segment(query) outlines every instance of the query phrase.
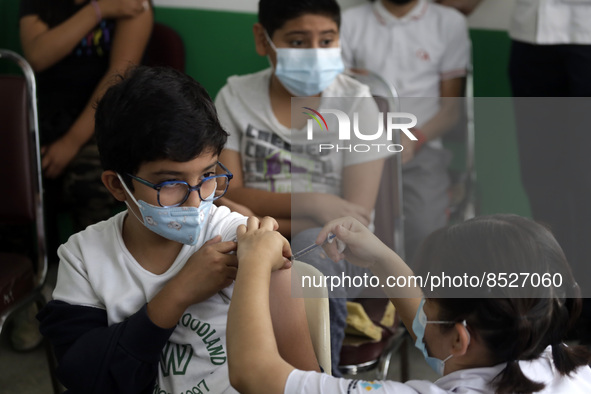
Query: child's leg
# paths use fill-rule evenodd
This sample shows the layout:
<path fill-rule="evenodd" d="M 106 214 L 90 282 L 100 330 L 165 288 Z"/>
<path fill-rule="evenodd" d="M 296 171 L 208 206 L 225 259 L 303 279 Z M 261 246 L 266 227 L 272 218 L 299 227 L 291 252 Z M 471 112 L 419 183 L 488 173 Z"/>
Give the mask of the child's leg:
<path fill-rule="evenodd" d="M 442 149 L 435 149 L 425 145 L 412 160 L 403 166 L 403 197 L 405 248 L 405 260 L 410 264 L 421 242 L 433 231 L 446 225 L 447 221 L 447 209 L 449 205 L 449 198 L 448 191 L 450 184 L 448 172 L 448 167 L 451 156 L 449 151 Z"/>

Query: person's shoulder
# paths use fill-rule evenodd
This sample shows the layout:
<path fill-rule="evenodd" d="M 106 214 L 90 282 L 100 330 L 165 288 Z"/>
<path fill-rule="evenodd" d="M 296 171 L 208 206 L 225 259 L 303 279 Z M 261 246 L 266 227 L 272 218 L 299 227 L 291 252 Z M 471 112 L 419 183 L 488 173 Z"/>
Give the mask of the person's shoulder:
<path fill-rule="evenodd" d="M 342 12 L 342 17 L 343 21 L 355 19 L 365 17 L 372 14 L 373 3 L 364 4 L 348 8 Z"/>
<path fill-rule="evenodd" d="M 89 248 L 101 248 L 109 246 L 107 243 L 112 243 L 115 237 L 120 237 L 121 233 L 119 230 L 122 226 L 123 220 L 126 214 L 126 211 L 122 211 L 108 219 L 89 226 L 83 230 L 70 236 L 66 243 L 62 246 L 67 249 L 72 250 L 81 250 Z"/>
<path fill-rule="evenodd" d="M 269 81 L 272 71 L 269 67 L 260 71 L 242 75 L 235 75 L 228 77 L 226 84 L 221 89 L 219 94 L 226 94 L 233 95 L 242 94 L 254 88 L 261 89 L 264 83 Z"/>
<path fill-rule="evenodd" d="M 236 239 L 236 230 L 239 225 L 246 224 L 247 217 L 239 213 L 231 211 L 227 206 L 216 206 L 212 206 L 207 227 L 207 234 L 206 239 L 210 239 L 217 235 L 222 235 L 222 241 L 228 241 Z"/>
<path fill-rule="evenodd" d="M 321 94 L 325 97 L 372 97 L 368 86 L 345 74 L 341 72 L 335 79 L 331 85 Z"/>
<path fill-rule="evenodd" d="M 456 9 L 452 7 L 439 4 L 435 3 L 429 3 L 427 11 L 430 14 L 446 23 L 453 24 L 457 23 L 462 24 L 466 24 L 466 17 L 460 12 Z"/>
<path fill-rule="evenodd" d="M 227 206 L 221 205 L 219 206 L 213 205 L 211 209 L 212 209 L 211 213 L 212 217 L 216 220 L 229 220 L 240 219 L 246 221 L 247 217 L 237 212 L 231 211 Z"/>

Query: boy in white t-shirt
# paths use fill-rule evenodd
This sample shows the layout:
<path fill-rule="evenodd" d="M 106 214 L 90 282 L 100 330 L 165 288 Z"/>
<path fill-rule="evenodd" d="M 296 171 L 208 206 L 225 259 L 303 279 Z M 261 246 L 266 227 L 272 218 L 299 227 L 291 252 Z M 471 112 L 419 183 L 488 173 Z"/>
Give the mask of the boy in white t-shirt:
<path fill-rule="evenodd" d="M 247 218 L 211 203 L 224 194 L 233 175 L 217 160 L 227 135 L 218 122 L 213 104 L 203 87 L 188 76 L 171 69 L 140 67 L 106 92 L 96 110 L 96 133 L 103 169 L 102 181 L 116 199 L 127 203 L 128 209 L 73 236 L 59 249 L 60 265 L 53 300 L 38 314 L 42 334 L 51 339 L 59 363 L 58 376 L 71 393 L 137 393 L 234 392 L 228 380 L 226 341 L 226 319 L 238 263 L 234 254 L 236 229 Z M 273 302 L 279 349 L 306 369 L 318 370 L 307 326 L 302 300 L 290 297 L 290 269 L 274 278 Z"/>
<path fill-rule="evenodd" d="M 378 74 L 394 85 L 401 100 L 402 111 L 410 112 L 417 116 L 418 124 L 412 130 L 418 141 L 412 141 L 401 133 L 403 172 L 403 181 L 406 259 L 411 262 L 415 251 L 424 237 L 447 222 L 449 177 L 447 172 L 450 159 L 450 153 L 442 148 L 441 136 L 456 123 L 459 113 L 459 100 L 450 98 L 463 96 L 464 81 L 469 60 L 470 45 L 465 18 L 455 9 L 435 4 L 427 0 L 375 0 L 375 2 L 343 11 L 342 36 L 343 57 L 346 65 L 355 69 L 365 69 Z"/>
<path fill-rule="evenodd" d="M 292 97 L 318 98 L 318 104 L 326 97 L 371 98 L 368 87 L 342 74 L 343 68 L 339 44 L 340 9 L 335 0 L 278 1 L 262 0 L 259 4 L 259 21 L 253 28 L 257 54 L 268 57 L 272 67 L 253 74 L 230 77 L 216 98 L 215 102 L 221 124 L 229 133 L 228 142 L 219 157 L 235 176 L 226 196 L 231 200 L 244 205 L 259 216 L 271 215 L 278 220 L 281 233 L 287 236 L 306 228 L 322 226 L 325 222 L 340 216 L 346 212 L 367 225 L 374 207 L 384 157 L 393 154 L 383 149 L 367 155 L 332 151 L 310 156 L 310 147 L 317 144 L 305 140 L 305 131 L 292 130 L 292 126 L 304 126 L 306 120 L 299 111 L 292 116 Z M 313 180 L 305 186 L 294 183 L 297 161 L 301 157 L 320 164 L 306 174 Z M 364 119 L 376 119 L 378 110 L 372 99 L 362 99 L 352 103 L 348 111 L 365 113 Z M 304 192 L 296 199 L 306 202 L 305 206 L 295 206 L 292 213 L 292 193 Z M 333 116 L 325 116 L 330 130 Z M 376 122 L 364 128 L 376 130 Z M 309 154 L 303 155 L 297 149 Z"/>
<path fill-rule="evenodd" d="M 378 109 L 368 87 L 341 73 L 344 69 L 339 46 L 340 7 L 335 0 L 260 0 L 258 22 L 253 29 L 257 54 L 268 57 L 271 67 L 253 74 L 230 77 L 214 101 L 222 124 L 229 134 L 228 141 L 219 157 L 235 176 L 226 194 L 229 199 L 250 209 L 258 216 L 272 216 L 278 220 L 280 232 L 291 239 L 293 250 L 300 250 L 314 241 L 319 230 L 326 222 L 344 215 L 352 216 L 369 226 L 379 187 L 384 158 L 393 154 L 385 149 L 372 148 L 370 152 L 319 151 L 318 140 L 308 141 L 305 126 L 307 118 L 301 114 L 323 106 L 333 108 L 334 104 L 353 121 L 355 113 L 359 114 L 360 129 L 368 134 L 378 127 Z M 346 317 L 346 298 L 359 289 L 348 289 L 336 288 L 330 295 L 332 363 L 332 371 L 336 376 Z M 317 267 L 326 275 L 362 275 L 366 272 L 343 261 L 336 265 L 318 250 L 304 256 L 302 260 Z M 352 132 L 350 144 L 356 146 L 387 141 L 365 141 Z M 335 116 L 326 114 L 327 130 L 338 130 Z M 295 97 L 309 104 L 291 106 Z M 318 139 L 331 133 L 320 132 L 313 135 Z"/>

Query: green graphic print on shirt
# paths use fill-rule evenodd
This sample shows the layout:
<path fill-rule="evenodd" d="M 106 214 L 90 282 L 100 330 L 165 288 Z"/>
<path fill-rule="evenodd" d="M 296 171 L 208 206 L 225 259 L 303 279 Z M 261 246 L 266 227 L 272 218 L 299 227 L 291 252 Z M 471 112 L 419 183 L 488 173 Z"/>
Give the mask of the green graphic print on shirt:
<path fill-rule="evenodd" d="M 209 354 L 212 365 L 222 365 L 226 363 L 225 351 L 220 338 L 215 329 L 212 329 L 210 324 L 194 318 L 191 314 L 187 313 L 179 320 L 179 325 L 188 328 L 200 337 Z M 184 345 L 168 342 L 166 346 L 162 350 L 160 366 L 164 376 L 168 376 L 172 373 L 174 375 L 184 375 L 193 356 L 193 347 L 189 344 Z"/>

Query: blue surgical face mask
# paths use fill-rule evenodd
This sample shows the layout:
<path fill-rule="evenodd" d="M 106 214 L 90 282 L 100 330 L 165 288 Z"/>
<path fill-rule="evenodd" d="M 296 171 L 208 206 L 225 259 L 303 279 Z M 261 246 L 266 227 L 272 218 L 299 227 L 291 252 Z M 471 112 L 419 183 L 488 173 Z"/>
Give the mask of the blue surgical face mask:
<path fill-rule="evenodd" d="M 270 45 L 276 53 L 275 75 L 286 89 L 294 96 L 311 96 L 319 94 L 327 88 L 344 69 L 344 65 L 342 60 L 340 47 L 336 48 L 276 48 L 267 33 L 265 31 L 265 35 Z"/>
<path fill-rule="evenodd" d="M 451 354 L 443 360 L 429 356 L 424 340 L 425 329 L 427 324 L 453 324 L 456 322 L 450 321 L 428 321 L 423 308 L 425 301 L 424 297 L 420 303 L 412 325 L 412 329 L 416 336 L 415 347 L 421 351 L 428 365 L 440 376 L 442 376 L 444 372 L 445 362 L 451 358 L 454 354 Z M 466 327 L 466 322 L 465 320 L 461 323 Z"/>
<path fill-rule="evenodd" d="M 196 245 L 201 231 L 207 221 L 210 210 L 214 201 L 201 201 L 199 207 L 161 207 L 152 205 L 141 200 L 138 202 L 129 190 L 119 174 L 117 174 L 124 188 L 139 209 L 143 220 L 140 220 L 126 202 L 129 211 L 150 230 L 159 235 L 170 240 L 189 245 Z M 213 197 L 214 190 L 208 199 Z"/>

